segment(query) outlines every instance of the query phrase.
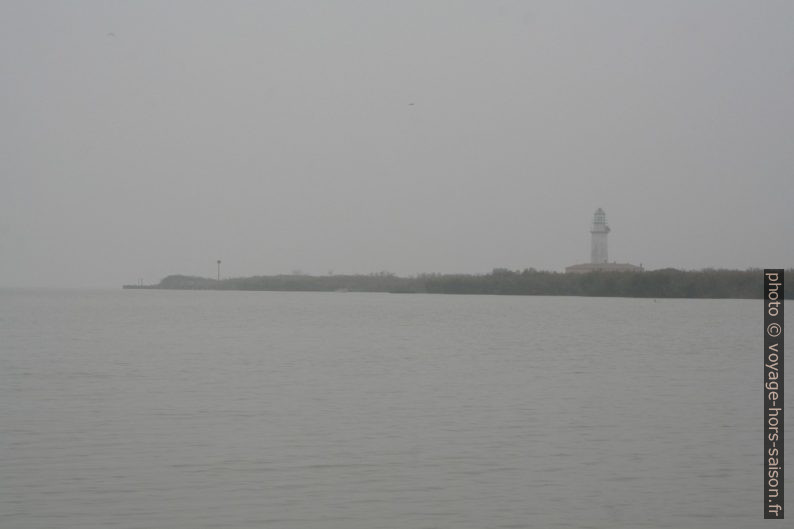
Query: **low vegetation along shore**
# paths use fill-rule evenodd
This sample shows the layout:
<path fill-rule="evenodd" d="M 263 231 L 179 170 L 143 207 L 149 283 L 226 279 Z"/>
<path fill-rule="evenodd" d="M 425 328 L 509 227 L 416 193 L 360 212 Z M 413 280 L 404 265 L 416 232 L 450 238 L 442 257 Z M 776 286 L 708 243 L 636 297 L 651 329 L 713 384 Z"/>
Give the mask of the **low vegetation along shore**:
<path fill-rule="evenodd" d="M 761 299 L 763 289 L 763 273 L 759 268 L 744 271 L 707 269 L 698 271 L 668 269 L 640 272 L 594 272 L 582 274 L 569 274 L 528 269 L 521 271 L 497 269 L 488 274 L 476 275 L 454 274 L 424 274 L 414 277 L 401 277 L 385 272 L 366 275 L 330 275 L 326 276 L 290 275 L 257 276 L 240 278 L 216 279 L 171 274 L 156 285 L 124 285 L 130 289 L 236 290 L 267 291 L 319 291 L 462 294 L 587 296 L 661 298 L 718 298 Z M 792 299 L 792 281 L 785 284 L 785 299 Z M 794 268 L 789 273 L 794 275 Z"/>

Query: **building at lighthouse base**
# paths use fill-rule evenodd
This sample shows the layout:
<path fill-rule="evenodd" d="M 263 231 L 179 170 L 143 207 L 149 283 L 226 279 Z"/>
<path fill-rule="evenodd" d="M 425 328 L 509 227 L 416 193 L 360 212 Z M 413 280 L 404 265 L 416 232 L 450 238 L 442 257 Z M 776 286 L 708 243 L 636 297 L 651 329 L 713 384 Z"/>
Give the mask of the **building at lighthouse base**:
<path fill-rule="evenodd" d="M 565 273 L 584 273 L 600 271 L 607 272 L 641 272 L 644 270 L 642 266 L 635 265 L 627 263 L 606 262 L 604 263 L 588 263 L 572 265 L 565 268 Z"/>

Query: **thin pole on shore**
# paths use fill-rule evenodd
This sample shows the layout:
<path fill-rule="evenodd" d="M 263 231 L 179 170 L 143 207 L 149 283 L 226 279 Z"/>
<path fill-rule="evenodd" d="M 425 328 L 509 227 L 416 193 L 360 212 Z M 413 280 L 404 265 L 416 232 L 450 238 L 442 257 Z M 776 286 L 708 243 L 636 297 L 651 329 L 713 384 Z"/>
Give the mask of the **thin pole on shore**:
<path fill-rule="evenodd" d="M 217 260 L 217 280 L 220 281 L 220 270 L 221 260 Z"/>

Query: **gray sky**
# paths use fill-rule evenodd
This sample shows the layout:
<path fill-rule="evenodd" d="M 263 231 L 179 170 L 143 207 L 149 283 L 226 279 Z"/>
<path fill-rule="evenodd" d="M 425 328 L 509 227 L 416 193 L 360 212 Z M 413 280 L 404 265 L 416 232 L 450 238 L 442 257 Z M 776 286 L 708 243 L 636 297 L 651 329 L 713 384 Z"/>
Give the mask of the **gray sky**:
<path fill-rule="evenodd" d="M 495 267 L 557 269 L 589 259 L 589 227 L 594 209 L 604 207 L 610 227 L 610 259 L 659 267 L 793 267 L 794 259 L 794 1 L 459 1 L 105 1 L 38 2 L 5 0 L 0 11 L 0 286 L 117 286 L 176 273 L 214 276 L 216 259 L 222 259 L 224 276 L 284 273 L 296 269 L 315 274 L 390 271 L 403 275 L 425 272 L 486 272 Z"/>

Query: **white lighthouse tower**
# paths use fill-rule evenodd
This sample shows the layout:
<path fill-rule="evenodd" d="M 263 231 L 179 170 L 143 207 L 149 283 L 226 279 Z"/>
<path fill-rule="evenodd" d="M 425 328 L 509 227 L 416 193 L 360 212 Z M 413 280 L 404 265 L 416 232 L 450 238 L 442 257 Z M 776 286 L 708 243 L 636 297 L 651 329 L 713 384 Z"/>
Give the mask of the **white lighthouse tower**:
<path fill-rule="evenodd" d="M 606 222 L 606 215 L 602 208 L 598 208 L 595 212 L 591 229 L 591 259 L 590 263 L 577 264 L 566 267 L 566 273 L 574 273 L 607 272 L 611 271 L 618 272 L 642 272 L 644 267 L 626 263 L 608 262 L 608 254 L 607 237 L 611 231 Z"/>
<path fill-rule="evenodd" d="M 602 264 L 608 262 L 608 252 L 607 237 L 610 229 L 606 223 L 606 218 L 605 213 L 602 208 L 598 208 L 595 213 L 591 233 L 591 264 Z"/>

